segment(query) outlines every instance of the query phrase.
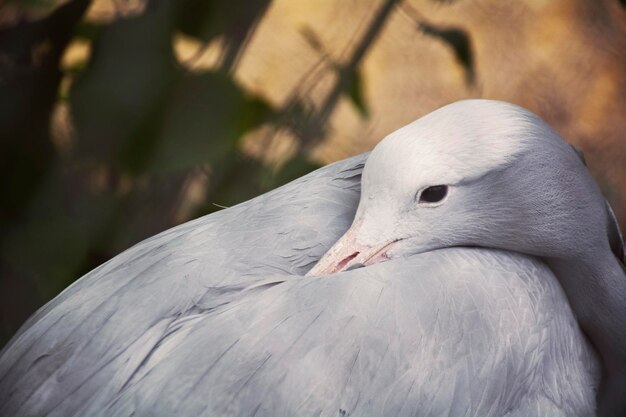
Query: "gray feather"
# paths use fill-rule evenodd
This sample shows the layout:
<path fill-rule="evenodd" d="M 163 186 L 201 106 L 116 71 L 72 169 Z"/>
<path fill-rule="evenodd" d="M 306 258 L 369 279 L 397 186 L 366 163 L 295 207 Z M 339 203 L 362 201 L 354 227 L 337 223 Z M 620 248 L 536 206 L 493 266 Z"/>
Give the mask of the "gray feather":
<path fill-rule="evenodd" d="M 215 307 L 243 288 L 269 274 L 303 274 L 349 225 L 356 208 L 360 186 L 360 171 L 367 156 L 363 155 L 321 169 L 284 187 L 232 208 L 196 220 L 164 232 L 133 247 L 83 277 L 37 312 L 3 350 L 0 360 L 0 415 L 17 415 L 19 410 L 38 410 L 33 415 L 42 415 L 58 409 L 66 415 L 90 399 L 105 386 L 120 390 L 151 348 L 181 319 Z"/>
<path fill-rule="evenodd" d="M 537 260 L 495 250 L 458 248 L 436 251 L 326 277 L 302 277 L 351 223 L 359 198 L 361 170 L 366 154 L 324 168 L 254 200 L 180 226 L 142 242 L 86 275 L 37 312 L 0 354 L 0 415 L 41 416 L 388 416 L 460 416 L 593 415 L 597 363 L 576 324 L 564 296 L 550 270 Z"/>

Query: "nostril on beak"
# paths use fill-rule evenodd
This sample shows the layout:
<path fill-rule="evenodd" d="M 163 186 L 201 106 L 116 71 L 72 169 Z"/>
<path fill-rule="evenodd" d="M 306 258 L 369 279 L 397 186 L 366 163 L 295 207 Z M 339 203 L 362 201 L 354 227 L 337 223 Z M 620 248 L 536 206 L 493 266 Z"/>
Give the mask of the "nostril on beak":
<path fill-rule="evenodd" d="M 342 270 L 346 265 L 360 254 L 358 251 L 348 256 L 338 263 L 337 267 L 338 270 Z"/>

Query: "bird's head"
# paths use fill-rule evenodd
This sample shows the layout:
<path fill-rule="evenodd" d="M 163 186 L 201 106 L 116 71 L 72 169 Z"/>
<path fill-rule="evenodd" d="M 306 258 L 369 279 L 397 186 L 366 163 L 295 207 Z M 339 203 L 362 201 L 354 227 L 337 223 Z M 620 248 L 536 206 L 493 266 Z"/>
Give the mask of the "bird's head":
<path fill-rule="evenodd" d="M 320 260 L 308 275 L 325 275 L 363 265 L 446 247 L 463 246 L 477 246 L 504 249 L 550 258 L 576 257 L 590 250 L 609 250 L 608 234 L 615 233 L 613 222 L 604 199 L 581 159 L 549 126 L 529 111 L 509 103 L 487 100 L 464 100 L 441 108 L 391 134 L 378 144 L 367 160 L 362 176 L 361 198 L 352 226 Z"/>

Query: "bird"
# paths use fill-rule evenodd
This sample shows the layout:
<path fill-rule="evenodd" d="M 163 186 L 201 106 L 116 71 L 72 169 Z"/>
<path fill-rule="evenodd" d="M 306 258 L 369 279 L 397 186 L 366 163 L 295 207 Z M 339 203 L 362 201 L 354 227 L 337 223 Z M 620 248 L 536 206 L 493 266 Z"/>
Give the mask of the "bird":
<path fill-rule="evenodd" d="M 464 100 L 443 107 L 389 135 L 371 152 L 331 164 L 259 197 L 170 229 L 135 245 L 79 279 L 33 315 L 0 352 L 0 415 L 36 416 L 443 416 L 595 416 L 597 391 L 608 390 L 607 413 L 619 410 L 618 386 L 607 381 L 607 357 L 619 364 L 620 356 L 602 343 L 611 325 L 621 338 L 620 307 L 613 304 L 621 294 L 623 241 L 609 207 L 576 152 L 536 116 L 519 106 L 492 100 Z M 598 300 L 600 289 L 615 291 Z M 604 307 L 609 317 L 594 315 Z"/>

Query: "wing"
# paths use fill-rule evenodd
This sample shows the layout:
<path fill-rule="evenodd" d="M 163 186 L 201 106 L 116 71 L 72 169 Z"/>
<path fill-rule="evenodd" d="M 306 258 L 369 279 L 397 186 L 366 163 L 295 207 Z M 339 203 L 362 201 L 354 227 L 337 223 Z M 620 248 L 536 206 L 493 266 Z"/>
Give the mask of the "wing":
<path fill-rule="evenodd" d="M 322 416 L 498 416 L 509 415 L 592 416 L 594 409 L 594 384 L 597 366 L 586 345 L 561 290 L 551 272 L 540 262 L 517 255 L 480 249 L 448 249 L 326 277 L 273 276 L 224 298 L 219 306 L 209 298 L 194 311 L 163 324 L 158 342 L 139 340 L 128 350 L 141 352 L 141 362 L 128 374 L 126 357 L 117 358 L 110 366 L 107 383 L 93 387 L 90 379 L 52 410 L 51 416 L 81 415 L 98 416 L 255 416 L 259 417 Z"/>
<path fill-rule="evenodd" d="M 129 378 L 153 347 L 183 318 L 224 303 L 244 288 L 272 274 L 303 274 L 349 226 L 357 206 L 360 189 L 360 173 L 367 155 L 361 155 L 323 168 L 278 189 L 242 204 L 168 230 L 133 247 L 83 277 L 37 312 L 3 350 L 0 356 L 0 415 L 22 415 L 21 410 L 37 410 L 31 414 L 42 415 L 56 409 L 65 410 L 68 415 L 105 385 L 122 388 L 124 379 Z M 122 379 L 112 381 L 112 375 Z"/>
<path fill-rule="evenodd" d="M 120 393 L 105 393 L 84 410 L 84 415 L 143 416 L 166 415 L 205 416 L 464 416 L 502 416 L 509 411 L 518 415 L 591 416 L 595 409 L 594 383 L 597 367 L 553 274 L 540 262 L 518 255 L 479 249 L 442 250 L 327 277 L 283 277 L 252 286 L 232 298 L 229 303 L 196 316 L 183 323 L 155 349 Z"/>
<path fill-rule="evenodd" d="M 553 274 L 539 262 L 517 255 L 480 249 L 452 249 L 436 251 L 322 278 L 301 276 L 349 226 L 357 205 L 363 156 L 330 166 L 255 200 L 175 228 L 138 245 L 90 273 L 38 312 L 4 350 L 0 360 L 0 415 L 99 416 L 262 416 L 457 415 L 494 416 L 517 410 L 520 416 L 531 410 L 539 415 L 587 415 L 593 408 L 595 360 L 589 352 Z"/>

